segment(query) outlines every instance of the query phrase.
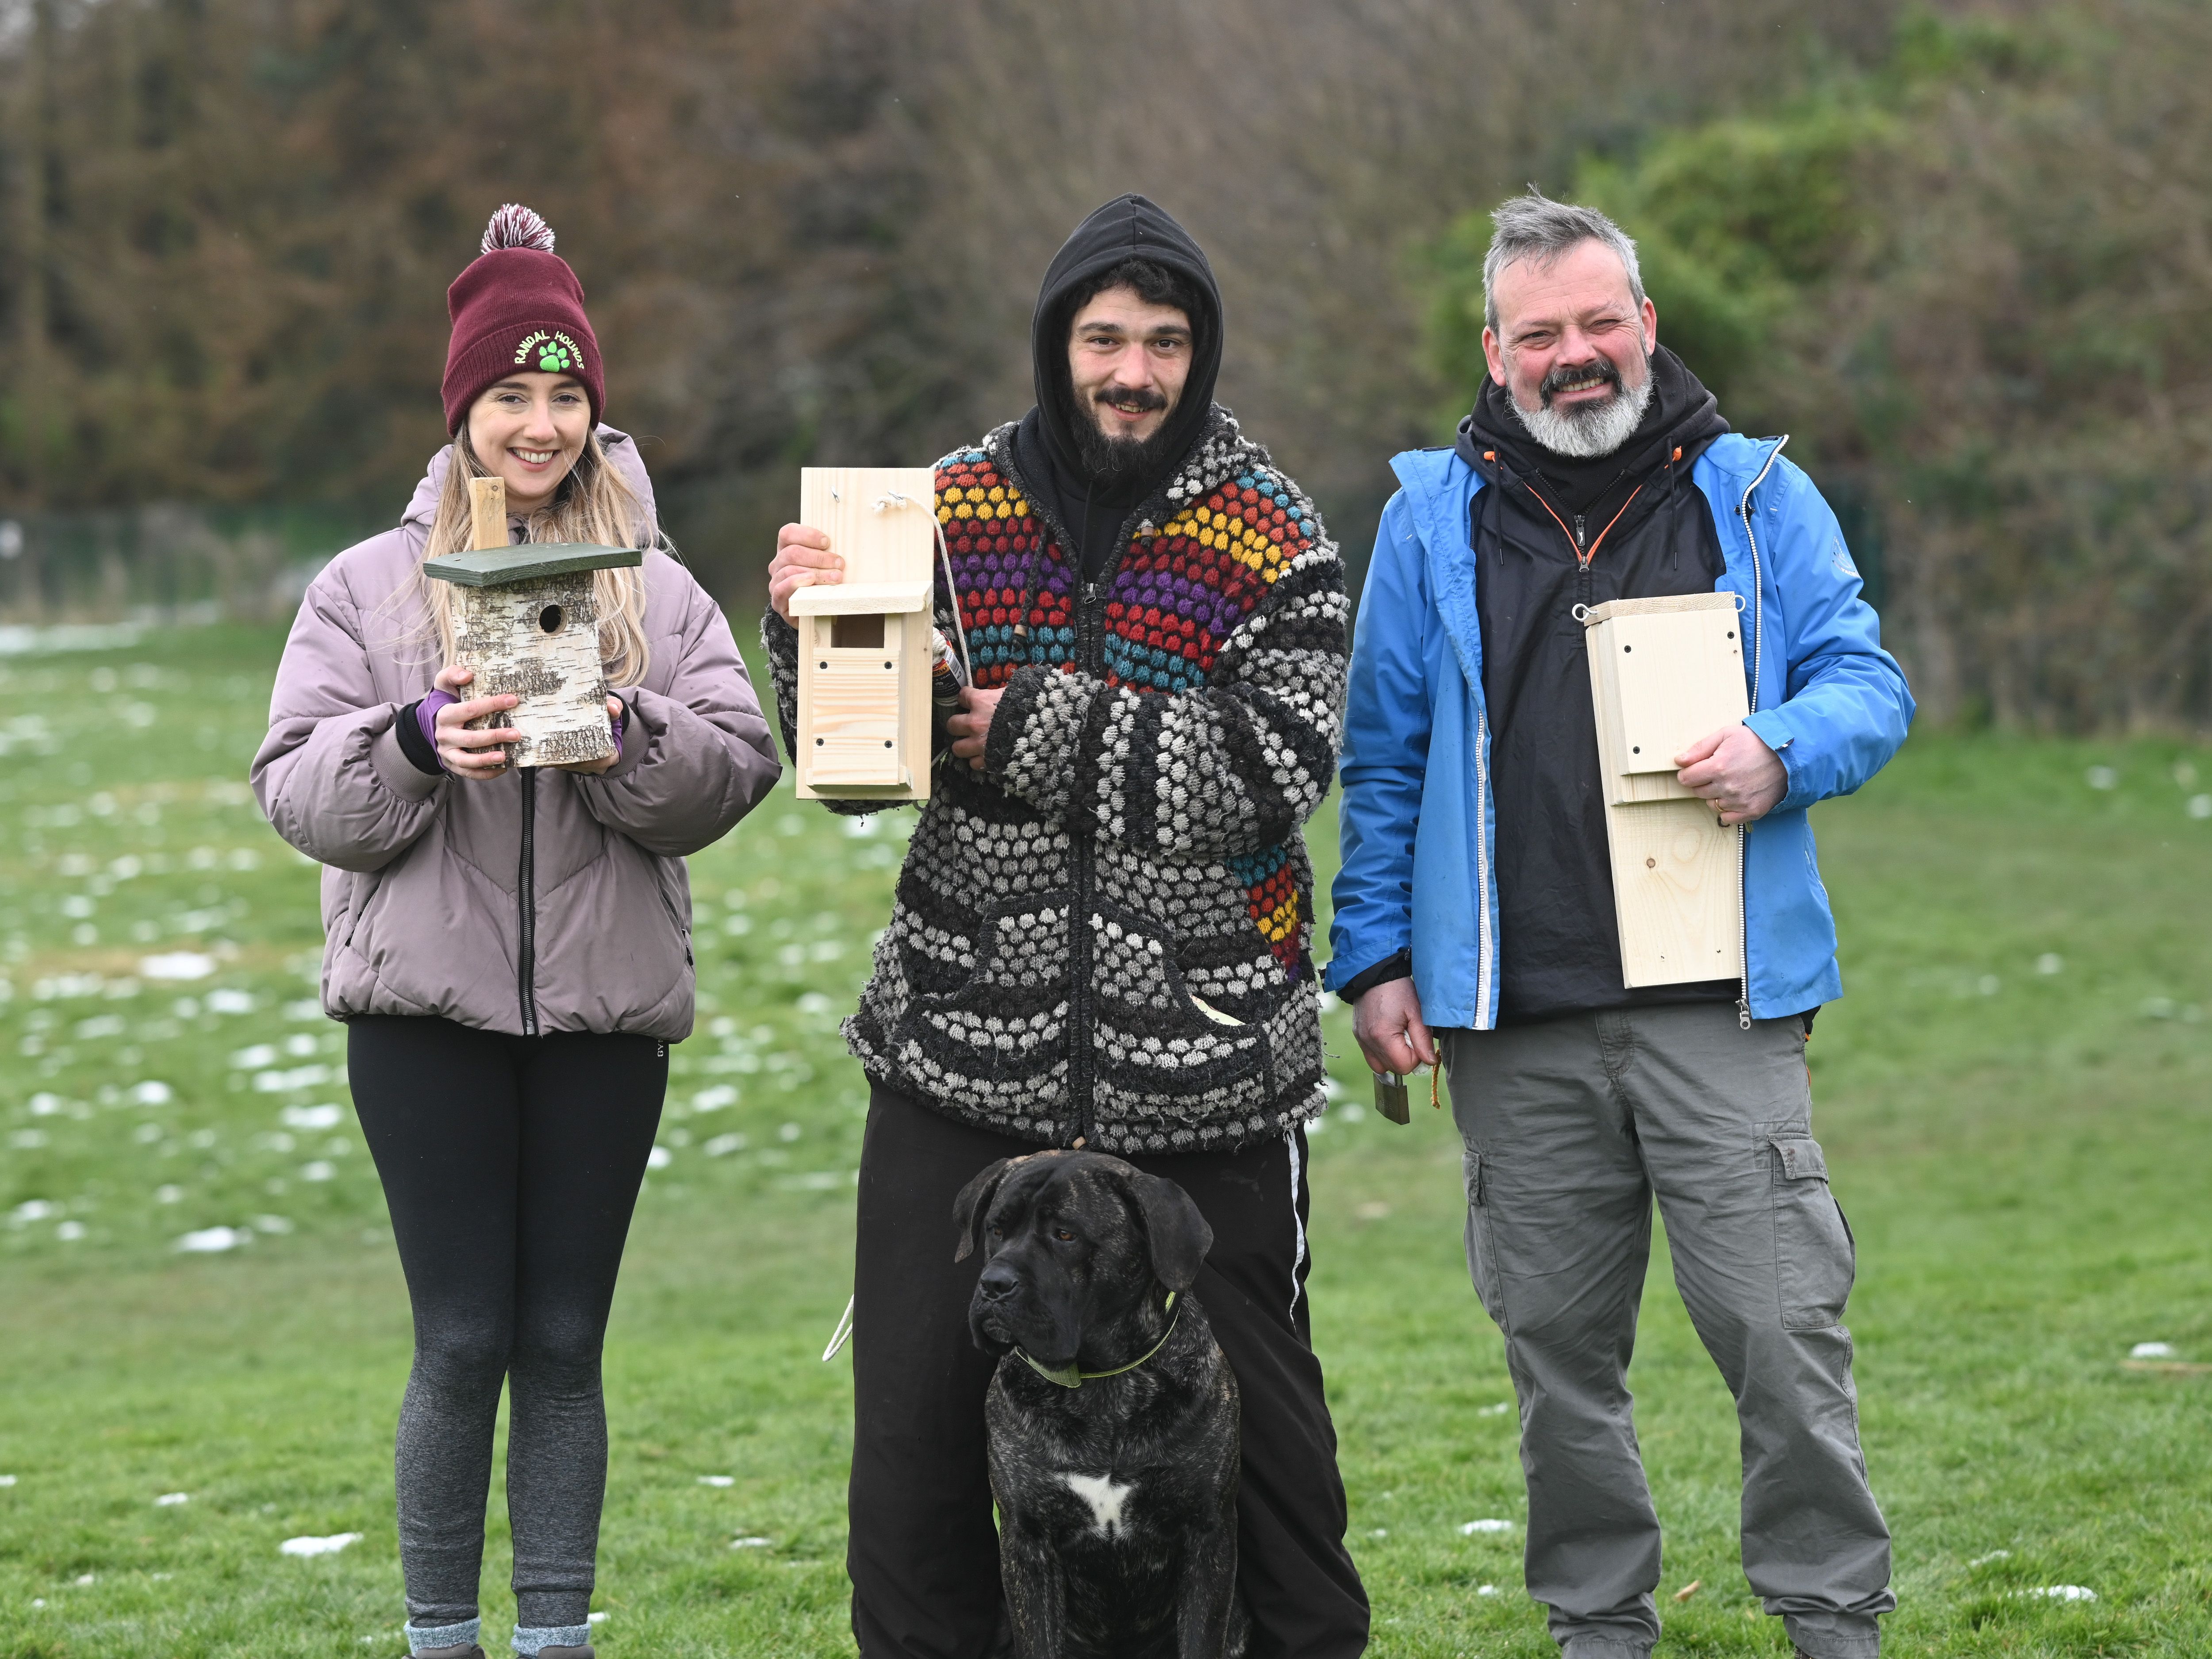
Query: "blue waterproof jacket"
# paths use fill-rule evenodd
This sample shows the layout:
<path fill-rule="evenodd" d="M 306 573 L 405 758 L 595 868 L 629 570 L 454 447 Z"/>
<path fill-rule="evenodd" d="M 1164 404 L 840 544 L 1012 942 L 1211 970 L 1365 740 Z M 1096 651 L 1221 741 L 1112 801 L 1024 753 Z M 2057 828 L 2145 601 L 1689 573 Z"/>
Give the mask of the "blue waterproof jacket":
<path fill-rule="evenodd" d="M 1497 1023 L 1499 945 L 1488 731 L 1484 694 L 1471 510 L 1484 480 L 1449 448 L 1404 453 L 1392 462 L 1401 487 L 1386 507 L 1358 612 L 1341 774 L 1341 868 L 1333 887 L 1332 955 L 1323 981 L 1332 991 L 1408 947 L 1425 1022 L 1436 1028 L 1491 1029 Z M 1878 625 L 1832 512 L 1802 471 L 1779 457 L 1784 440 L 1755 441 L 1729 433 L 1711 444 L 1692 473 L 1713 512 L 1726 564 L 1717 591 L 1738 594 L 1751 627 L 1746 664 L 1752 727 L 1785 763 L 1788 794 L 1749 830 L 1746 848 L 1747 989 L 1751 1016 L 1765 1019 L 1812 1009 L 1841 994 L 1832 914 L 1819 873 L 1808 810 L 1815 802 L 1856 790 L 1887 762 L 1903 742 L 1914 707 L 1899 665 L 1880 644 Z"/>

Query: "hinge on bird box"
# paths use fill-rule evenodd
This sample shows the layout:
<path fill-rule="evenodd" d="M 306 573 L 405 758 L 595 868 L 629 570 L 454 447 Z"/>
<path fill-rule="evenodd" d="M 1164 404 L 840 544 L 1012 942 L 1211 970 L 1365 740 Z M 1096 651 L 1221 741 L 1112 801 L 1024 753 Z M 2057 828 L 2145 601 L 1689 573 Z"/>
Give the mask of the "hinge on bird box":
<path fill-rule="evenodd" d="M 508 757 L 518 768 L 601 760 L 613 752 L 593 578 L 596 570 L 641 565 L 642 550 L 582 544 L 508 544 L 503 480 L 493 477 L 470 480 L 472 550 L 424 561 L 424 574 L 453 584 L 454 659 L 475 672 L 465 697 L 515 694 L 520 703 L 497 720 L 523 733 Z"/>
<path fill-rule="evenodd" d="M 1627 988 L 1733 978 L 1742 971 L 1742 901 L 1738 830 L 1722 825 L 1713 807 L 1678 782 L 1674 757 L 1717 730 L 1742 722 L 1748 711 L 1740 611 L 1734 595 L 1715 592 L 1610 602 L 1580 611 L 1585 626 L 1624 980 Z"/>
<path fill-rule="evenodd" d="M 933 471 L 925 468 L 803 468 L 800 522 L 825 534 L 844 565 L 842 582 L 799 588 L 788 604 L 799 639 L 796 738 L 797 792 L 800 797 L 916 801 L 930 795 L 932 604 L 936 530 Z"/>

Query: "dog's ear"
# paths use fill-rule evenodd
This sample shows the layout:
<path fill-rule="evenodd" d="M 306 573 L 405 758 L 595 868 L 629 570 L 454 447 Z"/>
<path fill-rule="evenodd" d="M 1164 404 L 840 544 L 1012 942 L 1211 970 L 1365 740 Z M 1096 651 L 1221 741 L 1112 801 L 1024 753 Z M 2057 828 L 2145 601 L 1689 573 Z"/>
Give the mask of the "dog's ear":
<path fill-rule="evenodd" d="M 1152 1267 L 1159 1280 L 1177 1292 L 1190 1287 L 1213 1240 L 1212 1231 L 1188 1193 L 1176 1182 L 1139 1172 L 1132 1172 L 1127 1186 L 1144 1218 Z"/>
<path fill-rule="evenodd" d="M 1010 1158 L 1000 1159 L 983 1169 L 965 1185 L 956 1198 L 953 1212 L 958 1239 L 954 1261 L 964 1261 L 974 1251 L 977 1243 L 977 1228 L 985 1217 L 1006 1174 L 1020 1158 Z"/>

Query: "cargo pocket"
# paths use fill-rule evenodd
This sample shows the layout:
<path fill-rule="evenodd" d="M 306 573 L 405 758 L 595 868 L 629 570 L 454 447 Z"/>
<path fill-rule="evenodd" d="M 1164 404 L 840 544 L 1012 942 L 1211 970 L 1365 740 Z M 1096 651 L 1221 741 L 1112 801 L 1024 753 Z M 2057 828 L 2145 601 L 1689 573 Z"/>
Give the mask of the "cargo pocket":
<path fill-rule="evenodd" d="M 1855 1243 L 1831 1190 L 1822 1150 L 1802 1125 L 1763 1125 L 1759 1127 L 1759 1156 L 1769 1164 L 1773 1196 L 1778 1281 L 1781 1324 L 1790 1329 L 1826 1328 L 1840 1323 L 1855 1276 Z"/>
<path fill-rule="evenodd" d="M 1495 1175 L 1494 1164 L 1487 1154 L 1468 1147 L 1463 1153 L 1463 1176 L 1468 1204 L 1466 1249 L 1470 1276 L 1485 1310 L 1503 1333 L 1509 1330 L 1491 1213 L 1489 1185 Z"/>

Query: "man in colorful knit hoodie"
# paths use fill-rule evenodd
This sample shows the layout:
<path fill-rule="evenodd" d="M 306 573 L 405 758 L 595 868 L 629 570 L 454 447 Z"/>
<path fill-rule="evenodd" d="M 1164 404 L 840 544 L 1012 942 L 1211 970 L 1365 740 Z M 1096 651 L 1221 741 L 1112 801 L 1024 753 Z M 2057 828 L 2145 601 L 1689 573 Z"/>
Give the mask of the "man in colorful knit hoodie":
<path fill-rule="evenodd" d="M 1240 1380 L 1243 1412 L 1238 1577 L 1252 1616 L 1254 1658 L 1343 1659 L 1365 1646 L 1367 1602 L 1343 1540 L 1346 1512 L 1320 1369 L 1309 1340 L 1304 1124 L 1323 1108 L 1322 1056 L 1311 950 L 1313 877 L 1299 828 L 1328 790 L 1341 730 L 1348 607 L 1340 560 L 1309 501 L 1212 398 L 1224 344 L 1220 297 L 1204 252 L 1155 204 L 1128 195 L 1098 209 L 1071 236 L 1047 271 L 1032 324 L 1036 407 L 937 465 L 937 501 L 954 592 L 939 580 L 937 626 L 950 639 L 957 598 L 975 681 L 939 734 L 936 768 L 861 1005 L 843 1029 L 872 1086 L 860 1177 L 854 1320 L 855 1440 L 849 1499 L 854 1630 L 865 1659 L 992 1652 L 1003 1618 L 981 1407 L 996 1360 L 973 1346 L 966 1322 L 981 1256 L 955 1264 L 951 1210 L 960 1187 L 994 1159 L 1054 1146 L 1108 1152 L 1187 1188 L 1215 1237 L 1194 1291 Z M 795 723 L 796 635 L 784 613 L 795 586 L 839 579 L 836 550 L 818 531 L 787 525 L 781 535 L 763 629 L 787 745 Z"/>

